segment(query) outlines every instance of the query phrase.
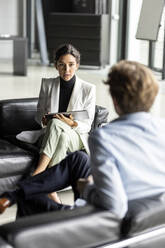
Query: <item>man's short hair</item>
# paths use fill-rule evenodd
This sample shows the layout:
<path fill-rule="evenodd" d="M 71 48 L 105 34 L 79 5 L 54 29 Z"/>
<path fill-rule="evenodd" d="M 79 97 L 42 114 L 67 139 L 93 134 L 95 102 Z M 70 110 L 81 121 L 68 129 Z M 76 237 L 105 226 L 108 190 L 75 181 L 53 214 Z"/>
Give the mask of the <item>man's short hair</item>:
<path fill-rule="evenodd" d="M 105 84 L 109 85 L 110 95 L 115 98 L 123 114 L 144 111 L 148 112 L 152 105 L 158 92 L 158 83 L 153 74 L 151 70 L 145 66 L 137 62 L 132 61 L 122 60 L 112 67 L 109 72 L 107 82 L 106 80 Z"/>

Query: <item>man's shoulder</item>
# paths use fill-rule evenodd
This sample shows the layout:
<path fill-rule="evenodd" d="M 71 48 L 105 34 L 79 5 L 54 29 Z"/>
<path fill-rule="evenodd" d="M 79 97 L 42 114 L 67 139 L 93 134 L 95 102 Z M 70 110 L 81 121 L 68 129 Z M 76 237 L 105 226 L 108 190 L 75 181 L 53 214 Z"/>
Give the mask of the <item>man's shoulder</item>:
<path fill-rule="evenodd" d="M 112 135 L 116 133 L 119 133 L 116 128 L 113 124 L 113 122 L 112 124 L 111 122 L 99 128 L 97 128 L 92 132 L 91 137 L 99 139 L 102 138 L 107 138 L 108 135 Z"/>
<path fill-rule="evenodd" d="M 133 135 L 134 137 L 134 134 L 141 133 L 142 130 L 146 132 L 144 133 L 151 132 L 157 132 L 165 129 L 165 118 L 162 118 L 150 116 L 150 118 L 146 118 L 144 122 L 143 119 L 137 119 L 139 118 L 132 120 L 133 119 L 122 118 L 120 117 L 115 119 L 109 123 L 102 127 L 95 130 L 93 134 L 95 136 L 99 139 L 105 138 L 106 139 L 110 138 L 110 136 L 117 137 L 124 137 L 129 135 Z"/>

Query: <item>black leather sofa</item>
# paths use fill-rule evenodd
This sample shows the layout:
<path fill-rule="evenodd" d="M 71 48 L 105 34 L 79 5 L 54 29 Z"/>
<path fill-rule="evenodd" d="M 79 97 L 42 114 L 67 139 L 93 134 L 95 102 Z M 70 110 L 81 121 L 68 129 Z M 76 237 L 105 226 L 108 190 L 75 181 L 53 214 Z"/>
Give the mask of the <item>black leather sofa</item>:
<path fill-rule="evenodd" d="M 11 190 L 15 188 L 17 181 L 31 172 L 35 167 L 38 157 L 38 152 L 36 147 L 32 145 L 23 142 L 19 142 L 15 137 L 18 133 L 22 131 L 27 130 L 40 129 L 39 125 L 35 122 L 34 118 L 36 111 L 37 98 L 32 99 L 21 99 L 1 100 L 0 103 L 0 164 L 0 194 L 7 190 Z"/>
<path fill-rule="evenodd" d="M 128 212 L 123 220 L 118 219 L 108 211 L 97 209 L 92 206 L 88 206 L 64 211 L 52 212 L 21 218 L 14 222 L 0 226 L 0 248 L 7 248 L 11 247 L 20 248 L 91 248 L 99 247 L 116 248 L 165 248 L 165 194 L 161 194 L 156 196 L 130 202 Z"/>
<path fill-rule="evenodd" d="M 24 142 L 20 141 L 16 139 L 16 135 L 22 131 L 29 130 L 36 130 L 41 128 L 35 120 L 35 114 L 36 116 L 38 98 L 27 98 L 23 99 L 19 99 L 1 100 L 0 103 L 0 194 L 6 191 L 14 189 L 18 181 L 25 177 L 29 174 L 34 170 L 38 160 L 39 155 L 37 146 Z M 95 118 L 92 125 L 92 129 L 96 128 L 103 122 L 107 122 L 108 114 L 108 110 L 105 108 L 100 106 L 96 106 Z"/>

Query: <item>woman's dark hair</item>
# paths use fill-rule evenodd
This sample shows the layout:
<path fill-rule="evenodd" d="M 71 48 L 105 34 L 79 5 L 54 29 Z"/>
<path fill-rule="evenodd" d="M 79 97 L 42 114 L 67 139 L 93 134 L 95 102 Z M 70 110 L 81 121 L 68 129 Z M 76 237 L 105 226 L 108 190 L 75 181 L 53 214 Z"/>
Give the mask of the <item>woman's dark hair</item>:
<path fill-rule="evenodd" d="M 123 114 L 135 112 L 144 111 L 148 112 L 152 105 L 158 92 L 158 83 L 153 74 L 151 70 L 145 66 L 135 61 L 130 61 L 124 60 L 119 62 L 111 68 L 109 72 L 107 81 L 105 82 L 109 87 L 110 92 L 111 96 L 115 98 Z"/>
<path fill-rule="evenodd" d="M 73 45 L 69 44 L 63 44 L 59 46 L 55 52 L 54 60 L 54 64 L 57 65 L 57 62 L 61 56 L 65 55 L 70 54 L 75 57 L 77 63 L 80 64 L 80 53 Z"/>

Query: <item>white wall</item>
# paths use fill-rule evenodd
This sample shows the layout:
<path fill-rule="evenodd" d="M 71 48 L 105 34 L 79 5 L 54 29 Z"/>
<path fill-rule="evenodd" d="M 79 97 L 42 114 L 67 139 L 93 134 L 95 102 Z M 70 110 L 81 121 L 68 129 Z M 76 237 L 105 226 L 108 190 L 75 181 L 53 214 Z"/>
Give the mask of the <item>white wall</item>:
<path fill-rule="evenodd" d="M 130 5 L 129 18 L 130 22 L 129 22 L 128 41 L 128 59 L 138 61 L 144 64 L 146 64 L 148 63 L 147 59 L 148 53 L 148 41 L 144 41 L 136 39 L 136 35 L 138 23 L 139 20 L 142 3 L 142 0 L 132 0 L 134 1 L 130 1 Z"/>
<path fill-rule="evenodd" d="M 22 26 L 23 15 L 23 11 L 20 11 L 20 0 L 0 0 L 0 34 L 6 34 L 15 35 L 19 35 L 21 31 L 20 28 L 20 26 Z M 7 41 L 9 40 L 4 41 L 0 40 L 0 59 L 12 58 L 13 51 L 12 46 L 12 41 Z"/>

